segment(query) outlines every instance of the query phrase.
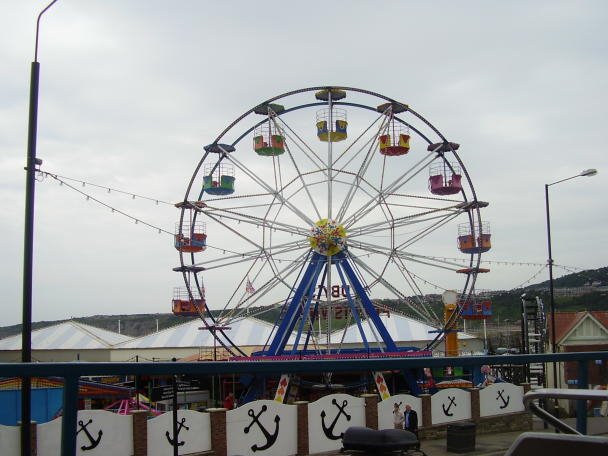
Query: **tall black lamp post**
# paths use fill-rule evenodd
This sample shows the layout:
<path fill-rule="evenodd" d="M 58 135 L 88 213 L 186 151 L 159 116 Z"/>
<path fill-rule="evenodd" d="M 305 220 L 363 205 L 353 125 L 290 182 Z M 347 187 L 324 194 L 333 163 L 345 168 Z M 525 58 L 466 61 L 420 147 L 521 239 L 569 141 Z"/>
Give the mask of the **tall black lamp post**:
<path fill-rule="evenodd" d="M 553 274 L 553 264 L 551 240 L 550 218 L 549 201 L 549 187 L 553 185 L 579 177 L 586 176 L 590 177 L 597 174 L 597 169 L 587 169 L 578 174 L 549 184 L 545 184 L 546 219 L 547 223 L 548 258 L 549 276 L 550 307 L 551 321 L 551 346 L 553 354 L 557 352 L 556 345 L 555 318 L 554 285 Z M 557 388 L 557 367 L 555 361 L 553 364 L 553 384 L 554 388 Z M 555 406 L 557 412 L 557 401 Z"/>
<path fill-rule="evenodd" d="M 31 65 L 28 131 L 25 201 L 24 242 L 24 259 L 22 303 L 22 339 L 21 362 L 31 362 L 32 299 L 33 242 L 34 226 L 35 176 L 36 168 L 42 162 L 36 156 L 37 125 L 38 103 L 39 75 L 40 66 L 37 60 L 38 48 L 38 39 L 41 16 L 58 0 L 53 0 L 42 10 L 37 19 L 36 28 L 34 61 Z M 30 429 L 31 415 L 31 377 L 23 377 L 21 389 L 21 455 L 31 455 L 31 433 Z"/>

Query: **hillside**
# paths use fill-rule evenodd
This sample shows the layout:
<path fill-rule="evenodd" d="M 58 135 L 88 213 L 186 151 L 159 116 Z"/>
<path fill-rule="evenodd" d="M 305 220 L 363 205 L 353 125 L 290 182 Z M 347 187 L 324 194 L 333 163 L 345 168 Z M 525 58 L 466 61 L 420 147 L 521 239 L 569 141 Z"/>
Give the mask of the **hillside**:
<path fill-rule="evenodd" d="M 569 274 L 556 279 L 554 279 L 554 288 L 572 288 L 590 286 L 608 286 L 608 267 L 604 267 L 599 269 L 582 271 L 575 273 Z M 532 289 L 549 288 L 549 280 L 537 284 L 528 286 L 524 289 Z"/>
<path fill-rule="evenodd" d="M 589 270 L 571 274 L 555 279 L 554 283 L 556 291 L 555 306 L 557 311 L 604 310 L 608 309 L 608 266 L 594 270 Z M 144 335 L 188 321 L 195 317 L 177 317 L 170 313 L 119 315 L 102 315 L 74 318 L 75 321 L 111 331 L 118 332 L 120 323 L 120 333 L 135 337 Z M 548 309 L 549 302 L 548 281 L 514 290 L 490 292 L 493 309 L 492 323 L 500 325 L 500 321 L 520 321 L 521 294 L 525 293 L 541 297 Z M 378 300 L 377 303 L 410 315 L 407 307 L 394 300 Z M 0 327 L 0 339 L 21 333 L 21 325 Z M 430 295 L 426 297 L 436 312 L 440 315 L 442 306 L 439 295 Z M 279 316 L 280 310 L 274 309 L 259 316 L 273 324 Z M 66 320 L 34 322 L 32 326 L 34 330 L 66 321 Z M 333 320 L 332 329 L 339 329 L 345 324 L 346 320 Z"/>

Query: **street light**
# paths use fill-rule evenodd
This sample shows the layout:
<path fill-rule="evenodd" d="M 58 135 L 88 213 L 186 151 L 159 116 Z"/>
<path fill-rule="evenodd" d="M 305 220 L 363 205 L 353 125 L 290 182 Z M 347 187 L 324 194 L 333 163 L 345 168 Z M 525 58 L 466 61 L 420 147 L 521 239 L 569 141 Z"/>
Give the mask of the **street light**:
<path fill-rule="evenodd" d="M 597 174 L 597 169 L 587 169 L 578 174 L 549 184 L 545 184 L 546 219 L 547 223 L 548 256 L 549 276 L 550 305 L 551 321 L 551 346 L 553 354 L 557 352 L 556 347 L 555 318 L 554 285 L 553 274 L 553 265 L 551 241 L 550 219 L 549 202 L 549 187 L 556 184 L 579 177 L 590 177 Z M 554 388 L 557 388 L 557 371 L 556 364 L 554 361 L 553 366 L 553 384 Z M 557 401 L 555 406 L 557 412 Z"/>
<path fill-rule="evenodd" d="M 25 202 L 24 245 L 24 258 L 22 308 L 22 338 L 21 361 L 31 363 L 32 298 L 33 243 L 34 227 L 35 176 L 38 165 L 42 162 L 36 156 L 39 78 L 40 66 L 38 60 L 38 43 L 40 22 L 42 15 L 58 0 L 52 0 L 38 15 L 36 26 L 34 61 L 31 65 L 29 108 L 27 156 L 26 175 Z M 30 429 L 31 415 L 31 378 L 26 376 L 22 378 L 21 391 L 21 455 L 31 455 L 31 433 Z"/>

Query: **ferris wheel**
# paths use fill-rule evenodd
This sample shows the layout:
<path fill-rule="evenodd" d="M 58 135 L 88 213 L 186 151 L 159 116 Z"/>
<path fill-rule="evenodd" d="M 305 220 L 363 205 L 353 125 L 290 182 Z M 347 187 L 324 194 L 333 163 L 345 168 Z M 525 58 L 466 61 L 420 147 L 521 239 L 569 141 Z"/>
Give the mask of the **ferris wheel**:
<path fill-rule="evenodd" d="M 448 140 L 427 120 L 403 102 L 370 91 L 353 88 L 326 86 L 296 90 L 268 99 L 239 116 L 207 146 L 188 183 L 175 232 L 175 244 L 181 264 L 173 270 L 182 274 L 186 286 L 176 290 L 172 310 L 179 315 L 198 315 L 222 346 L 235 355 L 244 354 L 225 331 L 243 319 L 267 312 L 275 316 L 275 325 L 261 355 L 278 356 L 296 353 L 340 353 L 345 328 L 356 326 L 363 336 L 365 352 L 389 353 L 400 351 L 378 316 L 380 301 L 397 303 L 408 315 L 441 329 L 427 348 L 433 349 L 456 323 L 462 310 L 451 313 L 448 319 L 436 313 L 425 298 L 430 286 L 455 290 L 461 303 L 473 296 L 477 274 L 487 271 L 479 267 L 481 254 L 492 247 L 488 223 L 482 222 L 480 210 L 488 204 L 478 200 L 470 177 L 458 153 L 459 145 Z M 467 266 L 448 258 L 459 249 Z"/>

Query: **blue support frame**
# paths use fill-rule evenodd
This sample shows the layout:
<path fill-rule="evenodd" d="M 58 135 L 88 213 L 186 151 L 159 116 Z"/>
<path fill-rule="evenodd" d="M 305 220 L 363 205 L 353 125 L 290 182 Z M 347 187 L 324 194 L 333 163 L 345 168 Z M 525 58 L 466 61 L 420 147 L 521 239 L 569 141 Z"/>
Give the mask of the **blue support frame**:
<path fill-rule="evenodd" d="M 329 258 L 318 253 L 313 252 L 305 271 L 287 305 L 286 311 L 281 321 L 274 337 L 265 355 L 272 356 L 284 354 L 286 344 L 299 319 L 301 319 L 298 329 L 294 346 L 290 353 L 296 353 L 302 333 L 310 308 L 315 287 L 323 266 L 335 265 L 343 286 L 348 285 L 354 289 L 368 318 L 376 329 L 385 346 L 387 351 L 398 351 L 395 343 L 379 317 L 373 304 L 351 265 L 346 252 L 340 252 Z M 348 302 L 364 341 L 365 351 L 369 350 L 369 344 L 364 334 L 360 318 L 349 291 L 347 298 Z M 306 302 L 302 306 L 302 300 L 306 296 Z M 306 346 L 308 341 L 308 337 L 306 337 Z M 328 294 L 332 290 L 327 290 Z"/>
<path fill-rule="evenodd" d="M 318 254 L 314 254 L 311 259 L 301 280 L 289 304 L 273 340 L 266 354 L 272 356 L 283 354 L 285 346 L 288 340 L 289 336 L 292 332 L 298 319 L 302 312 L 301 301 L 306 291 L 310 289 L 311 284 L 316 282 L 325 259 Z"/>
<path fill-rule="evenodd" d="M 344 278 L 344 276 L 340 263 L 336 263 L 337 269 L 342 283 L 345 288 L 347 297 L 347 301 L 350 309 L 357 325 L 363 341 L 366 351 L 369 351 L 370 347 L 361 324 L 361 319 L 357 310 L 354 302 L 350 292 L 350 286 L 345 286 L 349 284 L 347 284 Z"/>
<path fill-rule="evenodd" d="M 355 272 L 352 268 L 344 252 L 341 252 L 335 255 L 337 261 L 339 261 L 345 272 L 349 281 L 352 285 L 360 299 L 364 309 L 368 317 L 376 328 L 386 347 L 387 351 L 397 351 L 397 347 L 395 343 L 382 322 L 375 309 L 364 288 L 361 284 Z"/>

